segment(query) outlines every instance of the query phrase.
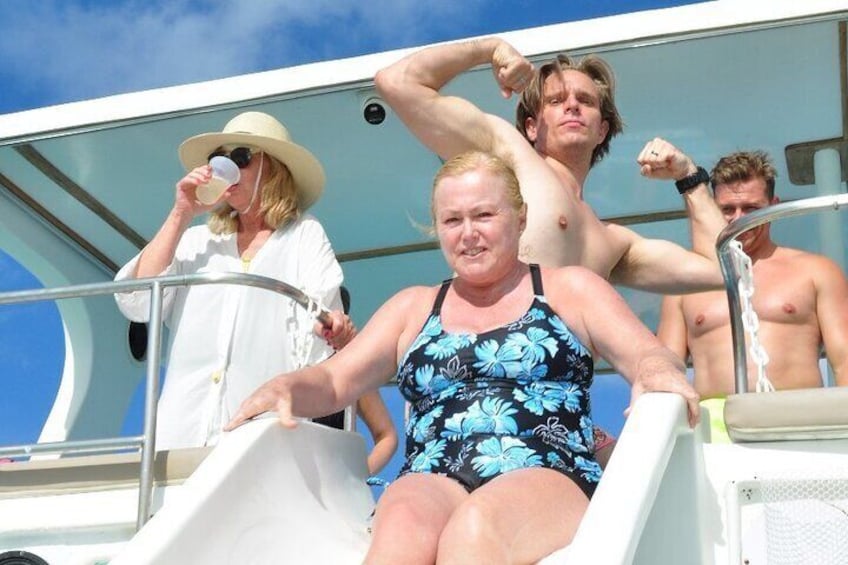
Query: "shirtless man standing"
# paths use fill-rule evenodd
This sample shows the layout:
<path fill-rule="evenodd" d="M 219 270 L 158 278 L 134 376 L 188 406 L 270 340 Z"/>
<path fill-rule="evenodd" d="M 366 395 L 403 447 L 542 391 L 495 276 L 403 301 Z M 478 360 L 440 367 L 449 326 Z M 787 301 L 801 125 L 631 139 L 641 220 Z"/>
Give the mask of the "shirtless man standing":
<path fill-rule="evenodd" d="M 583 198 L 583 185 L 590 169 L 608 150 L 611 138 L 623 129 L 614 101 L 614 77 L 605 61 L 590 56 L 577 63 L 562 55 L 535 73 L 532 64 L 504 40 L 490 38 L 435 46 L 414 53 L 377 73 L 376 88 L 416 137 L 445 160 L 471 148 L 490 152 L 507 161 L 515 169 L 528 210 L 527 225 L 521 240 L 521 259 L 549 266 L 582 265 L 615 283 L 656 292 L 690 292 L 722 287 L 722 281 L 715 257 L 714 242 L 725 223 L 709 196 L 706 172 L 696 167 L 690 158 L 662 139 L 648 142 L 637 160 L 645 177 L 677 180 L 692 220 L 694 254 L 669 241 L 646 239 L 624 226 L 602 223 Z M 487 114 L 465 99 L 440 94 L 440 89 L 461 72 L 489 62 L 504 97 L 523 91 L 517 111 L 517 128 L 496 115 Z"/>
<path fill-rule="evenodd" d="M 824 346 L 838 385 L 848 386 L 848 282 L 838 265 L 826 257 L 777 245 L 771 240 L 769 223 L 743 233 L 739 238 L 745 252 L 752 259 L 754 284 L 753 305 L 759 319 L 758 339 L 770 358 L 767 368 L 768 377 L 776 389 L 789 389 L 819 387 L 822 383 L 818 364 L 820 349 Z M 703 399 L 723 398 L 735 391 L 732 344 L 727 299 L 725 292 L 705 292 L 686 296 L 667 296 L 663 302 L 658 334 L 663 343 L 684 359 L 690 353 L 695 371 L 694 385 Z M 721 158 L 711 173 L 715 202 L 728 221 L 778 202 L 774 194 L 775 170 L 768 156 L 762 152 L 739 152 Z M 754 390 L 758 372 L 749 359 L 749 389 Z"/>

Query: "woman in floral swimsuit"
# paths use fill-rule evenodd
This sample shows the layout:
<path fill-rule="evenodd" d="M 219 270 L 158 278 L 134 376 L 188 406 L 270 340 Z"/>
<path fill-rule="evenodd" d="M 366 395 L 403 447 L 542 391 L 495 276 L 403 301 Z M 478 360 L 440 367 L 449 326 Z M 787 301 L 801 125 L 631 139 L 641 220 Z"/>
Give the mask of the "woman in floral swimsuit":
<path fill-rule="evenodd" d="M 593 456 L 595 449 L 590 417 L 589 388 L 592 378 L 593 361 L 590 353 L 574 336 L 544 298 L 539 266 L 530 265 L 534 297 L 529 310 L 518 319 L 503 326 L 480 333 L 448 333 L 441 326 L 440 310 L 452 281 L 445 281 L 439 291 L 430 316 L 402 361 L 397 377 L 399 389 L 412 408 L 406 435 L 406 463 L 401 472 L 441 473 L 456 480 L 470 492 L 502 473 L 527 467 L 548 467 L 568 475 L 590 498 L 602 473 Z"/>
<path fill-rule="evenodd" d="M 260 413 L 276 409 L 283 426 L 295 427 L 297 417 L 315 417 L 336 411 L 397 374 L 400 389 L 413 405 L 407 432 L 407 461 L 401 476 L 391 484 L 378 501 L 366 563 L 433 563 L 450 560 L 465 563 L 531 563 L 570 543 L 601 473 L 594 459 L 588 394 L 594 353 L 600 354 L 633 385 L 633 400 L 645 391 L 661 390 L 679 393 L 687 400 L 692 424 L 698 416 L 698 396 L 685 380 L 682 362 L 663 347 L 606 281 L 583 267 L 535 268 L 518 261 L 519 238 L 527 217 L 515 174 L 505 162 L 482 152 L 469 152 L 447 161 L 435 178 L 432 203 L 435 228 L 444 255 L 456 278 L 438 287 L 410 287 L 392 297 L 345 348 L 321 364 L 270 379 L 243 404 L 228 430 Z"/>

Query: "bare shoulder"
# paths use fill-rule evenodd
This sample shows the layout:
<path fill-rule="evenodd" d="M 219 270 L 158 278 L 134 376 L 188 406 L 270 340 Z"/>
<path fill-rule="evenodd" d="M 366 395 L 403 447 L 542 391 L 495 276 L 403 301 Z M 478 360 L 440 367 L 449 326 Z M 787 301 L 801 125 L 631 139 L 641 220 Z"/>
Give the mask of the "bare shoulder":
<path fill-rule="evenodd" d="M 826 285 L 832 288 L 839 288 L 848 286 L 848 280 L 845 273 L 840 265 L 826 256 L 807 253 L 810 267 L 805 269 L 812 273 L 813 278 L 817 285 L 822 286 Z"/>
<path fill-rule="evenodd" d="M 377 312 L 372 319 L 380 318 L 382 328 L 394 327 L 397 332 L 397 359 L 400 359 L 425 324 L 430 314 L 440 287 L 415 286 L 406 288 L 400 291 L 387 301 Z"/>
<path fill-rule="evenodd" d="M 547 166 L 544 159 L 539 155 L 531 144 L 510 122 L 499 116 L 490 114 L 486 114 L 487 123 L 494 136 L 492 141 L 493 145 L 492 150 L 494 154 L 508 163 L 520 178 L 524 175 L 541 175 L 542 178 L 547 177 L 550 182 L 555 182 L 556 178 Z M 522 194 L 526 188 L 522 182 Z"/>
<path fill-rule="evenodd" d="M 636 232 L 622 225 L 610 222 L 604 222 L 604 225 L 609 233 L 617 239 L 629 242 L 641 238 Z"/>
<path fill-rule="evenodd" d="M 486 114 L 489 127 L 494 134 L 494 142 L 493 152 L 512 167 L 521 182 L 521 190 L 523 195 L 539 192 L 551 196 L 550 190 L 552 186 L 558 188 L 565 184 L 570 190 L 562 193 L 572 198 L 578 183 L 569 169 L 564 165 L 551 158 L 547 159 L 537 152 L 535 148 L 516 128 L 513 124 L 498 115 Z"/>
<path fill-rule="evenodd" d="M 410 341 L 409 336 L 417 332 L 423 325 L 430 311 L 438 289 L 437 287 L 416 286 L 406 288 L 398 292 L 380 306 L 363 329 L 363 333 L 375 334 L 380 336 L 395 335 L 401 344 Z"/>
<path fill-rule="evenodd" d="M 779 247 L 776 258 L 785 263 L 787 268 L 794 272 L 800 272 L 809 274 L 814 280 L 833 279 L 844 279 L 845 275 L 838 263 L 826 256 L 798 249 L 785 247 Z"/>
<path fill-rule="evenodd" d="M 553 296 L 560 296 L 564 293 L 576 298 L 581 297 L 601 291 L 607 291 L 612 289 L 611 285 L 603 278 L 588 268 L 576 265 L 554 268 L 542 268 L 542 272 L 545 294 Z"/>
<path fill-rule="evenodd" d="M 391 297 L 380 309 L 385 310 L 404 312 L 408 315 L 421 310 L 429 310 L 437 294 L 439 286 L 431 287 L 421 285 L 404 288 Z"/>

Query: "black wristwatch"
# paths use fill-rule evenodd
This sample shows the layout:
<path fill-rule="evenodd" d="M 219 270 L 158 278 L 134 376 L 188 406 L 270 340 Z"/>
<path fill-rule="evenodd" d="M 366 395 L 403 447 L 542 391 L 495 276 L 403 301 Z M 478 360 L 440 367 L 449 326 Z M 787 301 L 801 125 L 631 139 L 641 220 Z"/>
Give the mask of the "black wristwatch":
<path fill-rule="evenodd" d="M 703 183 L 708 183 L 710 178 L 708 173 L 703 167 L 698 166 L 695 173 L 676 181 L 675 184 L 678 191 L 681 195 L 695 187 Z"/>

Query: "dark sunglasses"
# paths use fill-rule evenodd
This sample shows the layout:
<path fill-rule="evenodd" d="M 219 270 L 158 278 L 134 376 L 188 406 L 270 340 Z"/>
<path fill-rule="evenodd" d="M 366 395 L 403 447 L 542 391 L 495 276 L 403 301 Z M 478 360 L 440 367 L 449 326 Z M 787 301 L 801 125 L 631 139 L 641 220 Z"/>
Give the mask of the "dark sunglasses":
<path fill-rule="evenodd" d="M 244 169 L 250 164 L 253 154 L 250 148 L 246 147 L 238 147 L 228 152 L 222 148 L 216 150 L 208 156 L 207 161 L 212 159 L 213 157 L 220 156 L 228 157 L 230 159 L 237 165 L 239 169 Z"/>

